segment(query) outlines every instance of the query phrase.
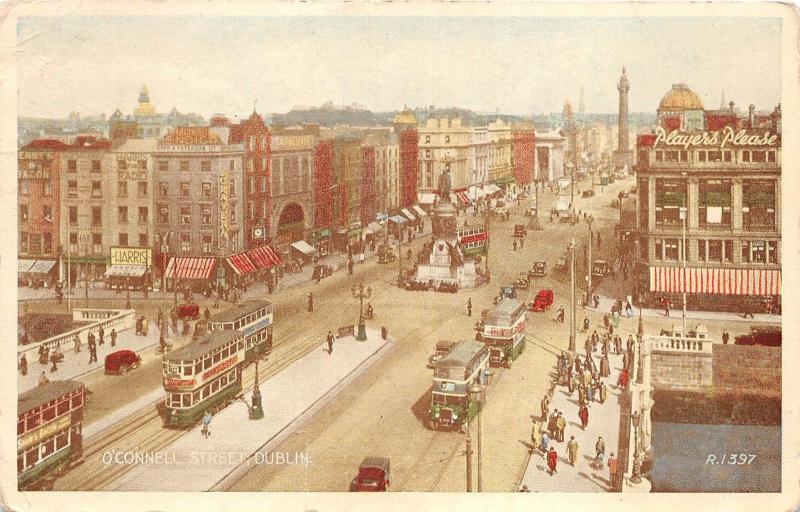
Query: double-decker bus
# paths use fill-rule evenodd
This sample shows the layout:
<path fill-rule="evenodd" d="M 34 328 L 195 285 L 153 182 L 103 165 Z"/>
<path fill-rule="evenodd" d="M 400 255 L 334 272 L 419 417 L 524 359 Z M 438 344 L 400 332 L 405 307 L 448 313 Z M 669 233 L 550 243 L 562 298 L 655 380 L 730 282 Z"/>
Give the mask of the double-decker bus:
<path fill-rule="evenodd" d="M 525 335 L 525 329 L 527 318 L 527 313 L 524 303 L 511 298 L 503 300 L 494 307 L 483 320 L 482 340 L 490 350 L 490 364 L 494 367 L 505 365 L 510 367 L 515 359 L 524 351 L 526 342 Z"/>
<path fill-rule="evenodd" d="M 245 339 L 245 359 L 246 363 L 252 362 L 261 355 L 267 355 L 271 352 L 272 346 L 273 316 L 273 304 L 267 301 L 252 300 L 244 302 L 238 306 L 212 316 L 209 321 L 209 328 L 212 332 L 221 330 L 236 331 L 241 331 Z"/>
<path fill-rule="evenodd" d="M 86 396 L 86 388 L 81 382 L 66 380 L 48 382 L 18 395 L 17 462 L 18 486 L 20 490 L 46 488 L 45 480 L 58 474 L 82 454 L 82 428 L 83 412 Z"/>
<path fill-rule="evenodd" d="M 489 363 L 489 351 L 485 344 L 472 340 L 466 340 L 458 343 L 444 356 L 440 359 L 435 368 L 431 393 L 431 403 L 429 413 L 429 423 L 434 430 L 460 428 L 478 412 L 479 404 L 470 397 L 469 389 L 473 383 L 483 383 L 485 371 Z"/>
<path fill-rule="evenodd" d="M 465 255 L 470 256 L 485 255 L 489 238 L 488 231 L 485 225 L 478 226 L 464 226 L 457 228 L 457 239 Z"/>
<path fill-rule="evenodd" d="M 175 428 L 190 428 L 202 418 L 206 411 L 215 412 L 222 409 L 235 399 L 242 389 L 242 372 L 245 361 L 245 338 L 242 332 L 233 330 L 212 331 L 200 340 L 168 353 L 163 357 L 163 386 L 166 394 L 163 412 L 164 426 Z"/>

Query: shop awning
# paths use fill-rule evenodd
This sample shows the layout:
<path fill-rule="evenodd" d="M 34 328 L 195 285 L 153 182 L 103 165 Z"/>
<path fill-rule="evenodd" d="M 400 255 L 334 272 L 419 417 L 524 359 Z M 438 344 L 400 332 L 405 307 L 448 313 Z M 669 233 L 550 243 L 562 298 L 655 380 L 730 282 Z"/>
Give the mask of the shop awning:
<path fill-rule="evenodd" d="M 316 249 L 303 240 L 299 240 L 291 244 L 292 247 L 306 255 L 311 255 L 317 252 Z"/>
<path fill-rule="evenodd" d="M 31 268 L 26 272 L 31 273 L 35 273 L 44 274 L 49 273 L 54 266 L 56 262 L 55 260 L 37 260 Z"/>
<path fill-rule="evenodd" d="M 251 261 L 260 269 L 268 269 L 274 266 L 282 263 L 282 259 L 271 246 L 262 246 L 250 250 L 246 253 Z"/>
<path fill-rule="evenodd" d="M 246 253 L 242 252 L 227 257 L 226 260 L 236 273 L 241 276 L 246 275 L 258 269 L 253 262 L 248 257 Z"/>
<path fill-rule="evenodd" d="M 382 212 L 378 212 L 376 215 L 376 221 L 380 223 L 383 223 L 387 221 L 389 217 L 387 213 Z"/>
<path fill-rule="evenodd" d="M 391 217 L 390 216 L 389 220 L 398 224 L 402 224 L 409 221 L 408 220 L 408 219 L 399 215 L 395 215 Z"/>
<path fill-rule="evenodd" d="M 498 186 L 493 183 L 488 185 L 484 188 L 484 191 L 488 194 L 492 194 L 497 192 L 501 190 Z"/>
<path fill-rule="evenodd" d="M 416 217 L 407 209 L 405 208 L 401 210 L 401 211 L 404 216 L 411 221 L 415 221 L 416 219 Z"/>
<path fill-rule="evenodd" d="M 27 273 L 33 267 L 36 262 L 35 260 L 21 259 L 18 262 L 18 273 Z"/>
<path fill-rule="evenodd" d="M 463 204 L 469 204 L 470 200 L 468 196 L 466 191 L 459 191 L 455 193 L 457 197 Z"/>
<path fill-rule="evenodd" d="M 172 257 L 169 261 L 164 276 L 166 278 L 189 279 L 209 279 L 216 265 L 216 258 L 188 257 Z"/>
<path fill-rule="evenodd" d="M 106 270 L 105 275 L 107 277 L 139 277 L 143 276 L 146 270 L 147 266 L 139 265 L 117 264 L 118 265 L 113 265 Z"/>
<path fill-rule="evenodd" d="M 366 231 L 368 234 L 375 234 L 379 232 L 383 229 L 383 226 L 376 222 L 372 222 L 367 226 Z"/>
<path fill-rule="evenodd" d="M 429 215 L 418 205 L 413 205 L 414 212 L 415 211 L 418 215 L 420 217 L 425 217 Z"/>
<path fill-rule="evenodd" d="M 751 295 L 756 296 L 781 294 L 781 271 L 776 269 L 741 269 L 707 268 L 657 267 L 650 267 L 650 292 L 679 293 L 690 293 L 718 295 Z"/>
<path fill-rule="evenodd" d="M 436 195 L 432 193 L 419 193 L 418 196 L 418 202 L 421 204 L 432 204 L 434 203 L 436 199 Z"/>

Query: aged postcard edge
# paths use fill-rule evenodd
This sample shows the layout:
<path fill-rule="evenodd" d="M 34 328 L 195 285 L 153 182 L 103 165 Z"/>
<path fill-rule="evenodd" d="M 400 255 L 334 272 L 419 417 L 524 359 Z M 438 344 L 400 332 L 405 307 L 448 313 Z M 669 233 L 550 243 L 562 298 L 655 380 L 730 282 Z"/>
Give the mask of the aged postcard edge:
<path fill-rule="evenodd" d="M 547 4 L 514 3 L 458 4 L 428 3 L 422 4 L 330 3 L 325 4 L 212 2 L 203 4 L 188 3 L 112 2 L 63 2 L 40 4 L 20 3 L 0 6 L 2 25 L 0 34 L 0 167 L 10 174 L 16 166 L 16 59 L 21 58 L 15 52 L 17 18 L 24 16 L 149 15 L 198 15 L 281 16 L 304 15 L 367 16 L 433 16 L 632 17 L 642 16 L 693 17 L 773 17 L 782 19 L 782 107 L 788 112 L 783 121 L 783 129 L 791 142 L 783 147 L 784 202 L 783 262 L 784 302 L 789 312 L 783 324 L 794 334 L 799 324 L 791 313 L 798 308 L 797 291 L 800 281 L 800 252 L 800 216 L 793 192 L 800 190 L 797 177 L 791 172 L 800 160 L 796 141 L 800 122 L 798 115 L 798 28 L 796 7 L 785 4 L 670 3 L 656 4 L 628 3 L 606 4 L 567 3 Z M 379 507 L 392 510 L 444 508 L 524 510 L 534 506 L 556 506 L 628 509 L 670 509 L 701 506 L 734 510 L 773 510 L 796 509 L 798 505 L 798 430 L 790 427 L 798 421 L 799 403 L 794 369 L 800 360 L 791 335 L 783 353 L 783 478 L 781 494 L 689 495 L 591 495 L 540 494 L 534 498 L 529 494 L 494 494 L 476 495 L 441 493 L 405 493 L 401 495 L 355 496 L 339 493 L 230 493 L 226 494 L 152 493 L 20 493 L 16 491 L 16 471 L 14 465 L 14 412 L 16 408 L 16 360 L 10 357 L 0 357 L 0 366 L 7 377 L 0 398 L 0 458 L 1 507 L 10 510 L 179 510 L 189 506 L 209 510 L 229 510 L 233 508 L 255 508 L 273 510 L 373 510 Z M 3 313 L 0 328 L 6 340 L 14 339 L 17 298 L 12 262 L 16 259 L 16 180 L 8 180 L 1 185 L 4 243 L 0 253 L 0 271 L 6 292 L 0 298 Z"/>

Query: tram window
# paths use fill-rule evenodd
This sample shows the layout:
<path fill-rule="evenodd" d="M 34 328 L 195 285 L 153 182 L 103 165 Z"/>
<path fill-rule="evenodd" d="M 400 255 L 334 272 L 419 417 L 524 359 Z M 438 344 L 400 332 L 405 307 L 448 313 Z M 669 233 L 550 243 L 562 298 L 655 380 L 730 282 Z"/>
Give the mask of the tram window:
<path fill-rule="evenodd" d="M 212 359 L 215 364 L 219 362 L 221 360 L 221 356 L 219 352 L 218 352 L 214 354 L 213 359 Z"/>
<path fill-rule="evenodd" d="M 55 418 L 55 414 L 56 410 L 55 407 L 49 407 L 43 411 L 43 422 L 46 422 L 51 420 Z"/>
<path fill-rule="evenodd" d="M 17 469 L 18 473 L 22 472 L 25 468 L 24 459 L 24 454 L 20 454 L 17 458 Z"/>
<path fill-rule="evenodd" d="M 17 434 L 20 435 L 24 433 L 25 431 L 25 424 L 24 420 L 19 420 L 18 423 L 17 430 Z"/>
<path fill-rule="evenodd" d="M 238 330 L 240 327 L 240 322 L 238 321 L 237 320 L 234 324 L 234 330 Z"/>
<path fill-rule="evenodd" d="M 173 393 L 170 395 L 171 401 L 171 406 L 179 406 L 181 402 L 181 397 L 179 393 Z"/>
<path fill-rule="evenodd" d="M 203 368 L 204 370 L 209 368 L 210 367 L 212 363 L 211 361 L 211 357 L 209 356 L 210 357 L 206 357 L 203 362 Z"/>
<path fill-rule="evenodd" d="M 202 370 L 202 362 L 197 362 L 199 363 L 195 364 L 195 371 L 194 369 L 195 374 L 199 374 Z"/>
<path fill-rule="evenodd" d="M 40 423 L 40 416 L 39 414 L 35 414 L 28 417 L 26 422 L 27 428 L 27 430 L 31 430 L 37 427 Z"/>
<path fill-rule="evenodd" d="M 73 396 L 71 403 L 73 409 L 77 408 L 81 406 L 83 402 L 83 395 L 78 395 L 74 397 Z"/>
<path fill-rule="evenodd" d="M 69 399 L 65 399 L 60 402 L 57 407 L 57 415 L 60 416 L 65 414 L 69 411 L 70 407 L 70 401 Z"/>
<path fill-rule="evenodd" d="M 28 450 L 25 454 L 25 466 L 28 467 L 34 466 L 39 460 L 39 447 L 38 445 Z"/>
<path fill-rule="evenodd" d="M 211 387 L 211 392 L 214 393 L 219 389 L 219 380 L 215 380 L 217 381 L 212 382 Z"/>
<path fill-rule="evenodd" d="M 183 367 L 183 374 L 184 376 L 188 376 L 192 375 L 192 367 L 191 365 L 187 365 Z"/>
<path fill-rule="evenodd" d="M 208 386 L 202 389 L 202 397 L 203 399 L 207 398 L 210 392 L 210 388 Z"/>
<path fill-rule="evenodd" d="M 186 407 L 190 407 L 192 402 L 192 394 L 188 393 L 185 393 L 181 395 L 182 399 L 182 406 Z"/>
<path fill-rule="evenodd" d="M 56 438 L 56 450 L 59 450 L 63 448 L 68 445 L 68 431 L 63 431 L 63 432 L 57 435 Z"/>
<path fill-rule="evenodd" d="M 42 454 L 43 458 L 48 456 L 52 454 L 55 450 L 55 439 L 52 437 L 42 443 Z"/>

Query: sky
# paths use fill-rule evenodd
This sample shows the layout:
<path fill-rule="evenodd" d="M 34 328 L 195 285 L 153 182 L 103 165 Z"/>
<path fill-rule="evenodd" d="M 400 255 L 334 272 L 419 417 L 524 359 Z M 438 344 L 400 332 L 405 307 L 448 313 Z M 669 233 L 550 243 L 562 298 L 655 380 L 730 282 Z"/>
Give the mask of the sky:
<path fill-rule="evenodd" d="M 780 102 L 780 18 L 601 18 L 453 17 L 103 17 L 20 17 L 17 44 L 19 116 L 66 117 L 71 110 L 86 115 L 132 112 L 143 84 L 149 87 L 151 101 L 161 113 L 177 107 L 178 111 L 204 114 L 249 115 L 255 105 L 260 113 L 286 112 L 296 105 L 319 105 L 331 99 L 335 105 L 357 103 L 377 112 L 429 105 L 522 115 L 561 111 L 567 99 L 577 111 L 580 87 L 584 87 L 586 112 L 617 112 L 617 83 L 624 64 L 631 84 L 629 111 L 653 113 L 672 83 L 684 82 L 702 98 L 706 108 L 718 108 L 723 88 L 727 99 L 745 110 L 751 102 L 760 110 L 770 110 Z"/>

